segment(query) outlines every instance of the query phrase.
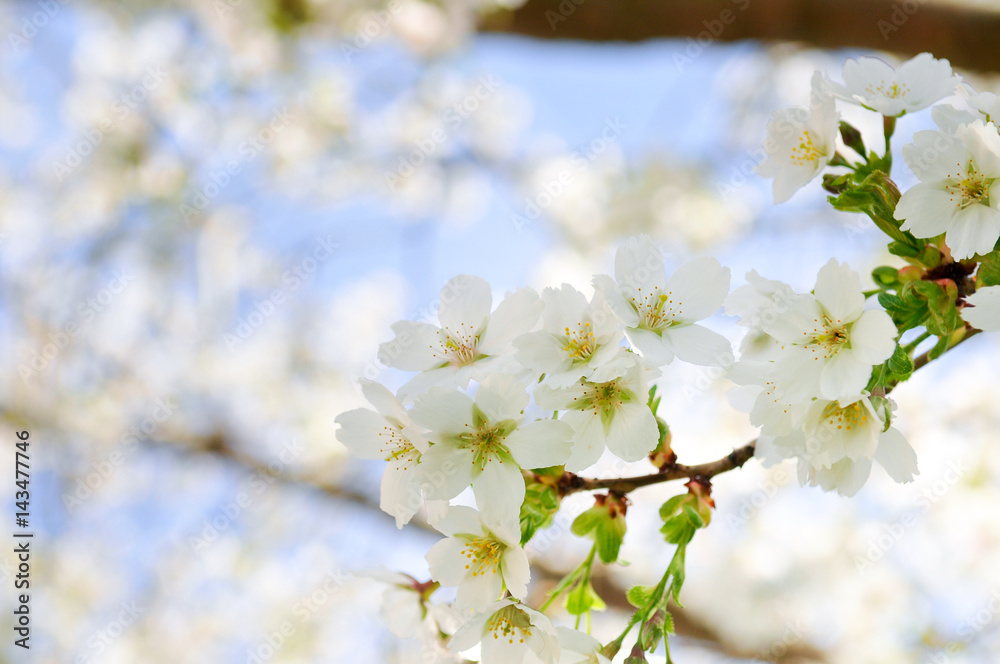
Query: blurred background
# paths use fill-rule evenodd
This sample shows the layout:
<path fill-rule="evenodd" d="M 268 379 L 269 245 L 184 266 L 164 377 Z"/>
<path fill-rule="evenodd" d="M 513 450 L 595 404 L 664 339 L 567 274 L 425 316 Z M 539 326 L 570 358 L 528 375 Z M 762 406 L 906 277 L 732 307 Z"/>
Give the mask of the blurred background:
<path fill-rule="evenodd" d="M 780 208 L 771 206 L 770 184 L 754 176 L 767 117 L 776 108 L 807 103 L 810 75 L 818 68 L 839 79 L 844 58 L 879 50 L 893 63 L 924 50 L 949 59 L 978 90 L 1000 91 L 1000 15 L 996 3 L 773 0 L 561 0 L 214 0 L 192 1 L 7 0 L 0 5 L 0 410 L 6 438 L 0 494 L 13 531 L 14 430 L 31 431 L 32 631 L 31 652 L 13 646 L 13 545 L 0 558 L 0 661 L 51 663 L 416 662 L 420 648 L 391 635 L 378 615 L 382 586 L 353 572 L 385 566 L 426 579 L 425 552 L 439 536 L 419 518 L 401 531 L 377 508 L 381 463 L 351 459 L 335 437 L 335 416 L 364 404 L 355 378 L 365 375 L 396 389 L 406 377 L 377 362 L 377 347 L 401 318 L 434 320 L 439 288 L 455 273 L 480 274 L 499 295 L 518 286 L 574 285 L 588 292 L 591 274 L 612 269 L 614 250 L 629 234 L 650 233 L 675 264 L 708 253 L 732 268 L 736 287 L 750 268 L 806 291 L 831 255 L 865 273 L 892 260 L 868 218 L 833 212 L 815 181 Z M 897 485 L 879 470 L 854 500 L 798 487 L 790 465 L 765 470 L 755 461 L 716 480 L 717 514 L 688 550 L 688 577 L 672 652 L 684 664 L 761 661 L 852 663 L 993 662 L 1000 651 L 1000 467 L 997 336 L 984 334 L 898 388 L 899 425 L 919 453 L 921 474 L 915 484 Z M 659 383 L 681 462 L 711 461 L 754 437 L 746 419 L 727 404 L 725 379 L 677 361 Z M 606 642 L 621 629 L 628 586 L 658 579 L 672 551 L 659 537 L 656 508 L 680 486 L 660 485 L 635 491 L 623 555 L 632 565 L 601 569 L 598 585 L 610 608 L 594 620 L 595 636 Z M 561 522 L 531 545 L 534 605 L 588 550 Z M 901 118 L 895 142 L 900 187 L 914 184 L 898 149 L 931 120 L 926 113 Z M 845 117 L 876 138 L 882 124 L 872 113 L 844 108 Z M 721 314 L 709 324 L 737 342 L 740 330 Z M 642 463 L 616 472 L 646 472 Z"/>

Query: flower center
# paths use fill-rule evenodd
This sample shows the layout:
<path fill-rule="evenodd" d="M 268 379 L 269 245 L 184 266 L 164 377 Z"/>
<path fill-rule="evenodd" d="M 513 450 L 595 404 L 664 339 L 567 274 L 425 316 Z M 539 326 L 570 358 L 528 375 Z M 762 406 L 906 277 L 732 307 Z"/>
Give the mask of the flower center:
<path fill-rule="evenodd" d="M 909 92 L 908 86 L 894 83 L 888 86 L 884 80 L 876 86 L 870 85 L 866 87 L 866 91 L 870 94 L 875 95 L 880 95 L 891 99 L 895 99 L 899 97 L 904 96 Z"/>
<path fill-rule="evenodd" d="M 473 576 L 483 575 L 488 572 L 496 574 L 501 556 L 506 549 L 505 545 L 491 538 L 469 539 L 460 553 L 468 559 L 464 569 L 471 570 Z"/>
<path fill-rule="evenodd" d="M 672 292 L 660 293 L 658 286 L 654 286 L 653 291 L 649 293 L 643 294 L 642 289 L 638 287 L 636 296 L 631 297 L 631 303 L 640 317 L 640 326 L 653 331 L 660 331 L 672 325 L 676 317 L 682 313 L 682 302 L 675 302 L 672 298 Z"/>
<path fill-rule="evenodd" d="M 792 148 L 790 159 L 793 163 L 800 166 L 811 165 L 819 161 L 823 155 L 822 151 L 816 146 L 809 131 L 804 129 L 800 136 L 798 145 Z"/>
<path fill-rule="evenodd" d="M 473 410 L 474 420 L 473 424 L 465 424 L 471 430 L 458 434 L 458 448 L 463 449 L 469 449 L 474 452 L 473 465 L 481 472 L 489 462 L 495 459 L 500 463 L 512 459 L 509 451 L 504 442 L 507 436 L 517 428 L 517 423 L 513 420 L 503 420 L 492 424 L 475 404 Z"/>
<path fill-rule="evenodd" d="M 577 330 L 572 330 L 568 327 L 564 328 L 564 332 L 566 339 L 563 349 L 566 352 L 572 357 L 574 361 L 580 361 L 589 359 L 593 354 L 597 347 L 596 339 L 589 321 L 582 323 L 577 323 Z"/>
<path fill-rule="evenodd" d="M 471 328 L 467 330 L 461 329 L 456 331 L 446 328 L 437 331 L 439 336 L 443 335 L 443 339 L 439 340 L 440 346 L 440 352 L 433 355 L 442 359 L 448 364 L 459 367 L 470 364 L 480 357 L 477 348 L 479 337 Z"/>
<path fill-rule="evenodd" d="M 838 320 L 834 321 L 828 316 L 824 315 L 822 319 L 813 319 L 818 325 L 810 332 L 803 332 L 809 338 L 804 345 L 815 355 L 814 359 L 828 359 L 834 356 L 849 343 L 849 336 L 847 327 Z"/>
<path fill-rule="evenodd" d="M 406 437 L 402 435 L 401 430 L 387 424 L 378 434 L 381 446 L 378 452 L 384 456 L 385 461 L 395 464 L 396 469 L 406 470 L 411 466 L 420 462 L 421 454 Z"/>
<path fill-rule="evenodd" d="M 836 401 L 827 405 L 823 412 L 823 419 L 826 420 L 828 425 L 835 426 L 837 430 L 850 430 L 859 428 L 867 423 L 868 415 L 868 411 L 860 401 L 854 403 L 842 409 Z"/>
<path fill-rule="evenodd" d="M 487 623 L 486 630 L 493 633 L 494 639 L 506 638 L 510 644 L 514 644 L 514 639 L 518 639 L 520 643 L 524 643 L 525 638 L 532 635 L 530 618 L 526 613 L 512 606 L 508 606 L 493 614 Z"/>
<path fill-rule="evenodd" d="M 946 190 L 952 195 L 950 199 L 953 203 L 958 198 L 959 207 L 963 209 L 973 204 L 980 203 L 989 206 L 989 190 L 992 180 L 985 177 L 971 161 L 966 168 L 965 177 L 959 180 L 960 175 L 952 176 L 951 183 L 946 186 Z"/>

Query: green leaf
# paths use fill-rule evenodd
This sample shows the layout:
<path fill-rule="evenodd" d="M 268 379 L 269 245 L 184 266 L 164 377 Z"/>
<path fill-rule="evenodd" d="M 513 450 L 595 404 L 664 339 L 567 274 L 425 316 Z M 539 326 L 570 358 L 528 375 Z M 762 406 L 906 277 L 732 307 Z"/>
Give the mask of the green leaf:
<path fill-rule="evenodd" d="M 899 344 L 897 344 L 892 355 L 888 361 L 888 368 L 897 382 L 908 380 L 914 369 L 912 360 Z"/>
<path fill-rule="evenodd" d="M 924 323 L 928 331 L 935 336 L 944 336 L 949 335 L 957 329 L 965 326 L 956 309 L 957 289 L 954 282 L 948 281 L 949 287 L 947 288 L 936 282 L 932 281 L 917 280 L 907 283 L 902 292 L 914 292 L 918 298 L 926 300 L 929 314 L 928 318 Z"/>
<path fill-rule="evenodd" d="M 521 545 L 526 544 L 534 535 L 537 531 L 550 525 L 560 506 L 560 500 L 558 492 L 554 487 L 540 482 L 526 480 L 525 498 L 520 510 Z"/>
<path fill-rule="evenodd" d="M 606 605 L 603 600 L 599 597 L 589 581 L 579 584 L 567 594 L 566 603 L 566 608 L 569 613 L 573 615 L 580 615 L 592 610 L 600 611 L 605 609 Z"/>
<path fill-rule="evenodd" d="M 598 555 L 602 562 L 608 564 L 616 561 L 626 532 L 626 523 L 624 517 L 617 516 L 600 522 L 594 532 Z"/>
<path fill-rule="evenodd" d="M 1000 252 L 994 251 L 986 256 L 981 263 L 976 274 L 977 287 L 983 287 L 1000 285 Z"/>
<path fill-rule="evenodd" d="M 930 360 L 935 360 L 948 350 L 949 347 L 950 335 L 940 337 L 936 345 L 930 350 L 928 355 Z"/>
<path fill-rule="evenodd" d="M 638 609 L 645 608 L 650 602 L 655 591 L 655 587 L 649 586 L 643 586 L 639 585 L 629 589 L 627 593 L 627 601 L 633 606 Z"/>
<path fill-rule="evenodd" d="M 596 529 L 601 520 L 610 518 L 607 509 L 602 507 L 596 507 L 585 511 L 576 517 L 571 527 L 573 534 L 582 537 L 587 535 L 592 531 Z"/>
<path fill-rule="evenodd" d="M 879 294 L 878 299 L 880 303 L 887 311 L 900 333 L 913 328 L 920 326 L 929 315 L 927 302 L 918 298 L 911 292 L 907 291 L 909 296 L 905 297 L 885 292 Z"/>

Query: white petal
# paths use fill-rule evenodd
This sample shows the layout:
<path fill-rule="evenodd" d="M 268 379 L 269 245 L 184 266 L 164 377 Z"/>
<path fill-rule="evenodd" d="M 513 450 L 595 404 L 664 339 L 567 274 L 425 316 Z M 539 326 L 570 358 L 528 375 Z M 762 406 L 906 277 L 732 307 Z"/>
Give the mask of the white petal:
<path fill-rule="evenodd" d="M 828 313 L 835 323 L 855 321 L 861 314 L 864 308 L 864 299 L 858 274 L 845 263 L 841 264 L 832 258 L 818 273 L 815 289 L 815 297 Z"/>
<path fill-rule="evenodd" d="M 638 326 L 639 318 L 635 309 L 627 300 L 619 287 L 610 276 L 602 274 L 594 276 L 592 282 L 596 292 L 600 292 L 608 305 L 623 324 L 627 326 Z"/>
<path fill-rule="evenodd" d="M 669 347 L 677 357 L 684 361 L 701 366 L 727 367 L 732 364 L 735 359 L 732 346 L 728 339 L 719 334 L 700 325 L 692 324 L 668 328 L 661 333 L 665 345 Z"/>
<path fill-rule="evenodd" d="M 487 609 L 499 598 L 503 588 L 503 582 L 499 568 L 476 575 L 468 574 L 458 587 L 455 608 L 461 611 L 469 610 L 480 611 Z M 455 562 L 456 566 L 464 568 L 464 563 Z"/>
<path fill-rule="evenodd" d="M 395 517 L 397 528 L 401 528 L 405 524 L 409 522 L 423 502 L 421 489 L 416 468 L 401 469 L 389 464 L 386 468 L 381 481 L 380 490 L 380 508 L 385 512 Z"/>
<path fill-rule="evenodd" d="M 563 414 L 561 421 L 569 424 L 574 430 L 571 454 L 564 464 L 567 471 L 578 472 L 590 467 L 599 460 L 605 449 L 605 433 L 600 418 L 589 411 L 571 411 Z"/>
<path fill-rule="evenodd" d="M 461 449 L 445 444 L 431 445 L 429 450 L 423 455 L 419 467 L 421 471 L 421 485 L 427 498 L 431 500 L 450 500 L 466 489 L 472 481 L 473 455 L 470 451 Z"/>
<path fill-rule="evenodd" d="M 607 432 L 606 446 L 618 457 L 626 461 L 637 461 L 645 458 L 652 449 L 656 447 L 659 435 L 656 420 L 648 406 L 644 403 L 637 403 L 633 402 L 622 405 L 616 409 Z"/>
<path fill-rule="evenodd" d="M 508 548 L 504 553 L 501 560 L 502 575 L 507 588 L 514 597 L 523 600 L 527 594 L 527 585 L 530 580 L 530 571 L 528 559 L 525 552 L 520 546 Z"/>
<path fill-rule="evenodd" d="M 667 282 L 666 289 L 679 304 L 680 312 L 676 319 L 691 322 L 702 320 L 716 313 L 720 308 L 729 291 L 731 277 L 729 268 L 721 266 L 716 259 L 709 257 L 702 257 L 683 264 L 677 269 Z"/>
<path fill-rule="evenodd" d="M 467 506 L 450 506 L 445 514 L 434 527 L 447 536 L 453 536 L 459 534 L 465 534 L 479 537 L 484 535 L 480 514 L 477 510 Z"/>
<path fill-rule="evenodd" d="M 418 595 L 414 590 L 393 587 L 389 587 L 383 594 L 381 612 L 386 624 L 392 633 L 400 638 L 408 638 L 416 635 L 421 623 L 421 608 Z"/>
<path fill-rule="evenodd" d="M 385 365 L 405 371 L 420 371 L 439 366 L 446 361 L 441 354 L 440 329 L 427 323 L 410 321 L 399 321 L 391 326 L 396 335 L 392 341 L 380 344 L 378 358 Z"/>
<path fill-rule="evenodd" d="M 820 393 L 824 398 L 834 400 L 844 400 L 848 403 L 863 390 L 871 376 L 872 366 L 859 360 L 850 349 L 843 349 L 826 363 L 822 370 L 820 381 Z"/>
<path fill-rule="evenodd" d="M 788 344 L 802 343 L 805 334 L 815 329 L 817 321 L 822 319 L 823 313 L 815 298 L 811 295 L 799 295 L 786 303 L 782 303 L 781 307 L 776 306 L 774 312 L 778 315 L 772 316 L 762 316 L 760 320 L 760 326 L 762 330 L 779 341 Z"/>
<path fill-rule="evenodd" d="M 450 639 L 448 645 L 450 650 L 454 652 L 463 652 L 470 649 L 482 640 L 486 624 L 492 614 L 492 609 L 491 612 L 486 612 L 478 613 L 467 620 Z"/>
<path fill-rule="evenodd" d="M 381 415 L 369 409 L 361 408 L 342 413 L 335 418 L 335 423 L 339 424 L 341 428 L 336 431 L 336 438 L 354 455 L 360 458 L 385 460 L 393 450 L 386 449 L 385 438 L 381 435 L 389 424 Z"/>
<path fill-rule="evenodd" d="M 523 425 L 510 434 L 505 440 L 505 444 L 519 465 L 527 469 L 549 467 L 563 464 L 570 457 L 573 432 L 569 425 L 559 420 L 540 420 Z"/>
<path fill-rule="evenodd" d="M 455 434 L 463 432 L 468 424 L 472 424 L 472 409 L 473 401 L 466 395 L 454 389 L 432 388 L 416 399 L 413 407 L 409 412 L 411 419 L 418 424 L 438 434 Z"/>
<path fill-rule="evenodd" d="M 985 331 L 993 331 L 1000 330 L 1000 286 L 988 286 L 980 289 L 966 299 L 966 303 L 973 306 L 961 309 L 961 314 L 964 320 L 975 327 Z"/>
<path fill-rule="evenodd" d="M 563 371 L 571 367 L 572 361 L 563 349 L 564 344 L 553 334 L 547 331 L 535 331 L 520 336 L 513 342 L 516 352 L 515 357 L 520 364 L 529 369 L 550 374 Z"/>
<path fill-rule="evenodd" d="M 893 427 L 880 435 L 874 458 L 885 469 L 892 479 L 899 483 L 904 483 L 912 481 L 914 476 L 919 473 L 916 453 L 902 434 Z"/>
<path fill-rule="evenodd" d="M 874 366 L 883 362 L 892 356 L 895 346 L 895 339 L 898 333 L 892 319 L 884 311 L 876 310 L 870 310 L 864 312 L 851 328 L 850 333 L 851 350 L 859 362 Z"/>
<path fill-rule="evenodd" d="M 542 308 L 538 294 L 530 289 L 522 288 L 513 293 L 508 293 L 491 316 L 487 327 L 480 340 L 478 350 L 487 355 L 497 355 L 514 351 L 512 343 L 515 338 L 533 329 L 539 320 Z"/>
<path fill-rule="evenodd" d="M 523 477 L 517 465 L 512 463 L 502 463 L 497 459 L 491 459 L 483 470 L 472 482 L 477 505 L 485 518 L 492 522 L 504 522 L 511 519 L 519 519 L 520 508 L 525 496 L 525 486 Z"/>
<path fill-rule="evenodd" d="M 490 285 L 480 277 L 468 275 L 458 275 L 450 280 L 442 290 L 438 316 L 442 327 L 455 334 L 466 336 L 474 336 L 483 329 L 492 306 L 492 295 Z"/>
<path fill-rule="evenodd" d="M 453 390 L 460 386 L 460 371 L 465 368 L 448 365 L 443 367 L 421 371 L 400 387 L 398 391 L 398 397 L 402 402 L 411 403 L 417 397 L 435 387 L 444 388 Z"/>
<path fill-rule="evenodd" d="M 504 420 L 511 419 L 520 422 L 523 417 L 522 412 L 528 405 L 529 399 L 525 385 L 516 381 L 513 376 L 495 374 L 486 378 L 481 384 L 475 395 L 475 403 L 492 423 Z"/>
<path fill-rule="evenodd" d="M 643 234 L 637 237 L 629 238 L 616 254 L 615 266 L 616 280 L 619 286 L 629 295 L 635 295 L 640 289 L 645 292 L 650 292 L 656 287 L 663 288 L 666 279 L 663 254 L 648 235 Z"/>
<path fill-rule="evenodd" d="M 464 582 L 467 572 L 464 567 L 465 556 L 461 553 L 467 544 L 466 540 L 459 538 L 447 537 L 435 543 L 425 556 L 429 566 L 429 570 L 432 578 L 444 586 L 451 587 L 458 586 Z"/>
<path fill-rule="evenodd" d="M 639 351 L 650 366 L 660 367 L 670 364 L 674 358 L 674 354 L 670 347 L 659 334 L 643 328 L 627 328 L 625 332 L 629 341 L 635 349 Z"/>
<path fill-rule="evenodd" d="M 990 252 L 1000 237 L 1000 211 L 986 205 L 975 203 L 955 213 L 946 235 L 946 242 L 951 249 L 954 257 L 958 259 L 970 258 L 975 254 L 986 254 Z M 995 193 L 1000 196 L 1000 186 L 994 185 L 991 189 L 991 195 Z"/>
<path fill-rule="evenodd" d="M 359 382 L 364 396 L 380 415 L 392 417 L 402 424 L 406 423 L 409 419 L 406 410 L 393 393 L 384 386 L 377 382 L 361 378 Z"/>

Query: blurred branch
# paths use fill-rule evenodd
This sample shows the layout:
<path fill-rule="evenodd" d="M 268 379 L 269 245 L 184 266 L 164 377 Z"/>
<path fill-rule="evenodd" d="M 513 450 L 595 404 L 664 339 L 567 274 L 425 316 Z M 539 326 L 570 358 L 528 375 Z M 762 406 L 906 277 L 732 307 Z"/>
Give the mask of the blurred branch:
<path fill-rule="evenodd" d="M 1000 71 L 1000 50 L 996 46 L 996 37 L 1000 32 L 1000 12 L 920 0 L 674 0 L 670 2 L 655 0 L 528 0 L 523 6 L 510 11 L 493 13 L 482 20 L 481 31 L 514 33 L 544 39 L 566 39 L 596 41 L 639 41 L 657 38 L 697 38 L 685 55 L 693 59 L 714 41 L 756 40 L 782 42 L 799 42 L 821 49 L 854 48 L 885 50 L 908 56 L 927 51 L 940 58 L 948 58 L 953 65 L 984 71 Z"/>
<path fill-rule="evenodd" d="M 240 465 L 255 472 L 266 474 L 285 484 L 312 487 L 335 499 L 347 501 L 358 506 L 372 510 L 391 522 L 392 518 L 380 510 L 377 498 L 358 491 L 345 488 L 330 481 L 328 475 L 287 472 L 277 473 L 269 469 L 266 463 L 243 451 L 224 433 L 219 432 L 205 439 L 179 441 L 173 447 L 192 454 L 208 454 Z M 714 628 L 680 607 L 671 607 L 677 634 L 698 641 L 702 647 L 733 658 L 789 664 L 801 662 L 827 662 L 824 654 L 804 643 L 791 644 L 784 653 L 771 658 L 728 641 Z M 594 577 L 595 587 L 610 607 L 629 612 L 633 611 L 626 598 L 626 591 L 610 575 L 600 574 Z M 551 588 L 564 576 L 564 572 L 555 569 L 536 559 L 532 561 L 533 579 L 543 588 Z M 425 531 L 439 534 L 429 524 L 415 518 L 411 524 Z M 705 468 L 721 462 L 697 466 L 677 466 L 690 469 Z M 733 452 L 735 454 L 749 448 L 752 456 L 753 443 Z"/>

